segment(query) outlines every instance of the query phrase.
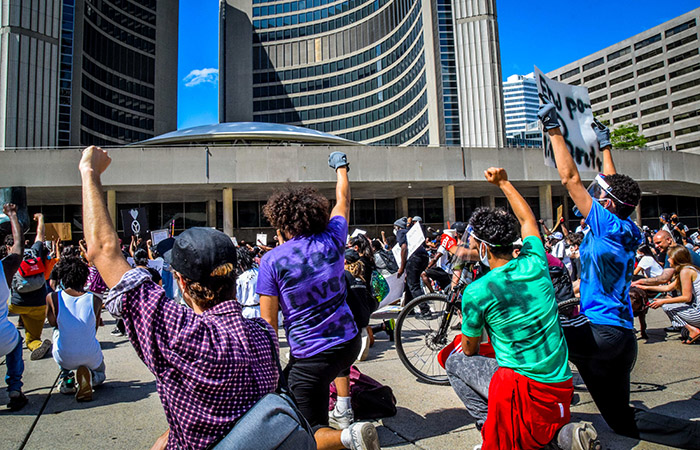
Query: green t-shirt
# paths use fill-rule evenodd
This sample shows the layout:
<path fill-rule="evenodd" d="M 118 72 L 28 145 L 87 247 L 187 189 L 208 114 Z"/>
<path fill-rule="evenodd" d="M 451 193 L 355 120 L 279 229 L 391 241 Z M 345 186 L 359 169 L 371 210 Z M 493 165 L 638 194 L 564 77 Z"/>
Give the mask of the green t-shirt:
<path fill-rule="evenodd" d="M 503 266 L 493 269 L 486 275 L 469 285 L 464 293 L 462 305 L 463 311 L 462 334 L 471 337 L 481 336 L 483 328 L 487 327 L 499 366 L 509 368 L 538 382 L 551 383 L 564 382 L 572 377 L 568 364 L 568 351 L 563 332 L 558 320 L 558 310 L 553 287 L 549 274 L 545 250 L 540 240 L 533 235 L 523 239 L 523 246 L 519 256 Z"/>

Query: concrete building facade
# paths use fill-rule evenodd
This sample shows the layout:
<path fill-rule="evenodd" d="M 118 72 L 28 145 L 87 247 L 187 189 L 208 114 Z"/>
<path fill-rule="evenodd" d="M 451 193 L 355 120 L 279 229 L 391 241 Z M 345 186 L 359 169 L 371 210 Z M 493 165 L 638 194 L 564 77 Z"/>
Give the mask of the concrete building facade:
<path fill-rule="evenodd" d="M 649 146 L 682 151 L 700 152 L 700 41 L 698 37 L 698 27 L 700 20 L 700 7 L 685 14 L 549 73 L 553 78 L 569 84 L 584 85 L 589 89 L 591 103 L 595 114 L 611 123 L 615 127 L 622 124 L 634 124 L 649 141 Z"/>
<path fill-rule="evenodd" d="M 503 145 L 498 41 L 494 2 L 407 0 L 298 0 L 289 2 L 257 0 L 220 0 L 220 122 L 253 121 L 300 125 L 365 144 L 384 145 L 455 145 L 496 146 Z"/>
<path fill-rule="evenodd" d="M 0 129 L 4 147 L 116 145 L 147 139 L 175 129 L 177 116 L 177 77 L 178 1 L 160 2 L 148 0 L 2 0 L 2 59 L 0 63 Z"/>

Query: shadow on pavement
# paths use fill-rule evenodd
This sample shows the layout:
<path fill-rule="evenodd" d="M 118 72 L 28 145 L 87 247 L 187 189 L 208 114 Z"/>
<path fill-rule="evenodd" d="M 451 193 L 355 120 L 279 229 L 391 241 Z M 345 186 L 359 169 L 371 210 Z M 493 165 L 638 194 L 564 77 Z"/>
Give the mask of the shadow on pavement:
<path fill-rule="evenodd" d="M 464 408 L 455 408 L 435 410 L 427 413 L 425 417 L 421 416 L 410 410 L 403 407 L 398 407 L 397 415 L 393 417 L 383 419 L 383 425 L 407 440 L 414 442 L 419 440 L 446 434 L 452 431 L 474 423 L 474 420 Z"/>
<path fill-rule="evenodd" d="M 156 393 L 156 388 L 155 381 L 143 382 L 145 381 L 109 381 L 109 378 L 103 385 L 96 387 L 93 396 L 93 400 L 89 402 L 77 402 L 73 395 L 64 395 L 58 392 L 58 387 L 53 391 L 52 396 L 45 414 L 57 414 L 70 409 L 85 409 L 114 404 L 136 402 Z"/>

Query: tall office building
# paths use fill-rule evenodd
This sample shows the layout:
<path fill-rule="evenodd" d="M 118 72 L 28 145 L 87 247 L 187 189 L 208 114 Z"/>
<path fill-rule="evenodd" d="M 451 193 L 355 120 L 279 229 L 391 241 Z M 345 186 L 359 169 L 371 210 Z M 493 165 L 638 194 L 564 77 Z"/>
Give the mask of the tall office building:
<path fill-rule="evenodd" d="M 613 128 L 623 124 L 636 126 L 649 142 L 648 146 L 700 152 L 700 42 L 698 38 L 698 23 L 700 19 L 700 7 L 685 14 L 556 70 L 548 75 L 565 83 L 587 86 L 594 113 L 613 124 Z"/>
<path fill-rule="evenodd" d="M 176 129 L 178 1 L 158 2 L 151 0 L 2 0 L 2 59 L 0 65 L 0 126 L 3 147 L 52 146 L 113 145 L 139 141 Z"/>
<path fill-rule="evenodd" d="M 503 125 L 495 2 L 456 0 L 298 0 L 294 1 L 238 0 L 220 0 L 220 122 L 257 121 L 300 125 L 367 144 L 386 145 L 449 145 L 494 146 L 503 145 Z"/>
<path fill-rule="evenodd" d="M 537 113 L 539 106 L 539 100 L 537 86 L 533 73 L 525 75 L 510 75 L 503 84 L 504 107 L 506 139 L 509 146 L 516 146 L 533 147 L 542 145 L 542 135 L 537 125 Z"/>

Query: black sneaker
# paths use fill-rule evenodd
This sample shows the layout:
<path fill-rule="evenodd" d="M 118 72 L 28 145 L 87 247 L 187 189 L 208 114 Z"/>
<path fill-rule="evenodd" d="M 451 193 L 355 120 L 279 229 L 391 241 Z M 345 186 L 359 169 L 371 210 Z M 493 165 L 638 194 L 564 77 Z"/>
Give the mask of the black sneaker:
<path fill-rule="evenodd" d="M 669 327 L 664 328 L 664 331 L 669 333 L 674 332 L 676 333 L 681 331 L 684 327 L 673 326 L 669 326 Z"/>
<path fill-rule="evenodd" d="M 52 346 L 52 342 L 48 339 L 43 341 L 43 343 L 37 348 L 31 352 L 30 359 L 33 360 L 38 360 L 44 358 L 47 353 L 51 350 Z"/>
<path fill-rule="evenodd" d="M 111 335 L 116 336 L 125 336 L 125 334 L 117 327 L 115 327 L 110 333 Z"/>
<path fill-rule="evenodd" d="M 10 391 L 9 394 L 10 401 L 7 405 L 11 411 L 18 411 L 25 407 L 28 403 L 28 399 L 22 392 L 18 391 Z"/>

